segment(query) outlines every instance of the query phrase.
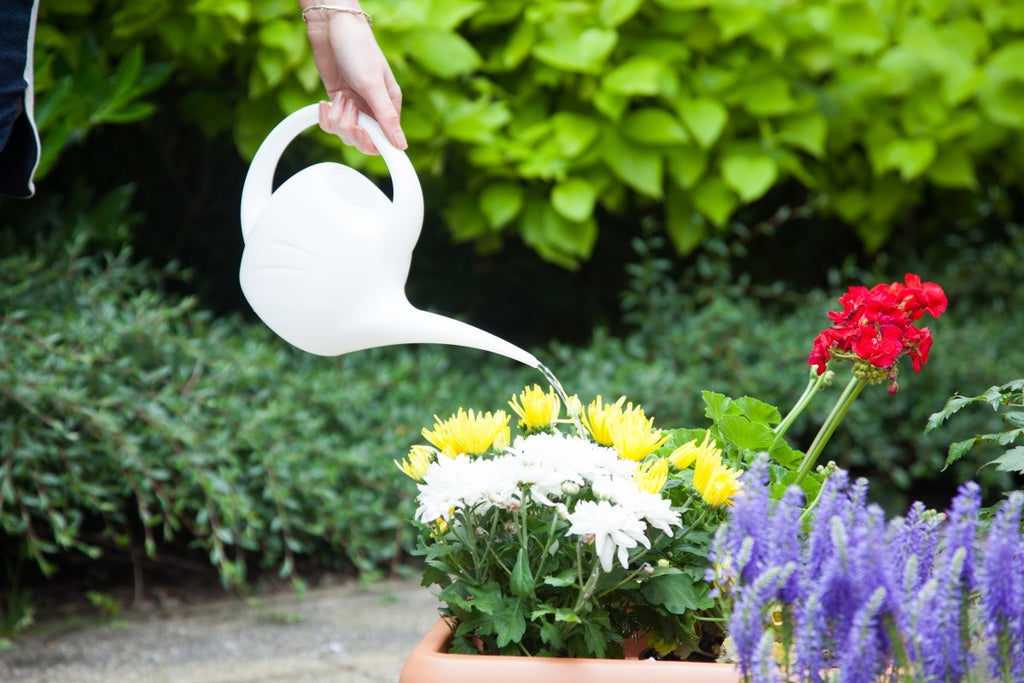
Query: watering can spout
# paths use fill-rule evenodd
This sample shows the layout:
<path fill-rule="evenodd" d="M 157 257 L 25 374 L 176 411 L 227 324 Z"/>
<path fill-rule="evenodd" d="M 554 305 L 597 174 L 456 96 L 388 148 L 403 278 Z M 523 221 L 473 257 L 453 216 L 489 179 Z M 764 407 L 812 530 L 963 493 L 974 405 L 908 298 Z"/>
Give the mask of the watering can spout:
<path fill-rule="evenodd" d="M 480 349 L 511 358 L 535 368 L 540 362 L 531 354 L 502 339 L 468 324 L 414 308 L 404 294 L 413 250 L 420 233 L 424 212 L 423 193 L 413 166 L 405 153 L 390 145 L 376 121 L 361 113 L 358 122 L 369 134 L 388 167 L 393 179 L 393 198 L 388 198 L 372 181 L 350 167 L 335 163 L 319 163 L 302 170 L 273 190 L 273 172 L 284 149 L 295 136 L 318 121 L 317 105 L 310 105 L 287 117 L 270 133 L 254 157 L 242 191 L 241 222 L 245 244 L 239 274 L 242 290 L 256 314 L 283 339 L 309 353 L 330 356 L 381 346 L 414 343 L 441 343 Z"/>
<path fill-rule="evenodd" d="M 408 319 L 409 325 L 406 330 L 414 330 L 416 338 L 410 342 L 435 343 L 460 346 L 491 352 L 520 362 L 535 369 L 541 364 L 534 355 L 492 334 L 468 324 L 451 318 L 410 307 L 412 313 Z M 395 334 L 400 334 L 402 329 L 397 329 Z"/>

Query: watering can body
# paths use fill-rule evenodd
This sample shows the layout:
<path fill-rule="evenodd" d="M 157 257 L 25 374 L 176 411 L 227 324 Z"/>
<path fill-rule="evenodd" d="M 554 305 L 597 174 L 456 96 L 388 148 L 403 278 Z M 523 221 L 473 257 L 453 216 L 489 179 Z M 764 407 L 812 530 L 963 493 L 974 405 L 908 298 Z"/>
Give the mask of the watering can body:
<path fill-rule="evenodd" d="M 389 199 L 372 181 L 350 167 L 328 161 L 303 169 L 272 190 L 274 171 L 285 146 L 299 133 L 318 122 L 317 105 L 310 105 L 285 118 L 268 136 L 255 155 L 242 190 L 241 221 L 245 244 L 239 274 L 242 291 L 255 312 L 274 332 L 298 348 L 317 355 L 332 356 L 379 346 L 414 343 L 445 343 L 486 350 L 537 367 L 540 363 L 533 355 L 500 338 L 459 321 L 415 308 L 404 293 L 413 251 L 423 223 L 423 197 L 418 178 L 406 154 L 389 144 L 376 122 L 361 112 L 359 123 L 370 135 L 392 174 L 393 198 Z"/>

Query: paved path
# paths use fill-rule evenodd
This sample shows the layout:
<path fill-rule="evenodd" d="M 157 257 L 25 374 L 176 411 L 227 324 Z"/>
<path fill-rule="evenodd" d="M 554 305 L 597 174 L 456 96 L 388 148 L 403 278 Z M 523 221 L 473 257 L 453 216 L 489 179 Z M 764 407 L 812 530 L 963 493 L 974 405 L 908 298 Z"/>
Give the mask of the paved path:
<path fill-rule="evenodd" d="M 300 602 L 293 593 L 278 594 L 255 601 L 225 600 L 183 608 L 173 615 L 123 616 L 98 625 L 78 626 L 47 634 L 33 634 L 15 639 L 13 648 L 0 651 L 0 681 L 35 683 L 135 683 L 221 683 L 271 681 L 362 683 L 395 683 L 407 655 L 437 617 L 437 599 L 415 581 L 388 581 L 363 587 L 352 584 L 310 590 Z"/>

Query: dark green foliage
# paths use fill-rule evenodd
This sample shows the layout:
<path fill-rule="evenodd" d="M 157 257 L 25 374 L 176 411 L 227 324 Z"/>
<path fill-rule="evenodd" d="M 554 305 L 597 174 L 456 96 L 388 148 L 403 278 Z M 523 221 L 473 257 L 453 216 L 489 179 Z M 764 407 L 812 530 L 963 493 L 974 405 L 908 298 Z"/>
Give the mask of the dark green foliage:
<path fill-rule="evenodd" d="M 467 408 L 499 407 L 526 384 L 543 381 L 538 373 L 495 356 L 453 347 L 393 347 L 326 359 L 296 352 L 255 321 L 212 317 L 192 300 L 162 293 L 163 278 L 181 273 L 159 273 L 108 247 L 135 220 L 127 214 L 130 188 L 97 199 L 84 192 L 66 206 L 73 214 L 63 218 L 42 210 L 32 250 L 7 248 L 0 264 L 0 541 L 50 571 L 61 554 L 205 552 L 228 583 L 243 583 L 247 569 L 273 569 L 290 576 L 300 555 L 337 569 L 384 570 L 404 561 L 411 547 L 412 485 L 393 465 L 436 416 Z M 718 240 L 682 275 L 666 260 L 656 236 L 636 244 L 641 253 L 624 298 L 633 330 L 617 337 L 599 329 L 586 346 L 555 345 L 534 351 L 572 393 L 638 400 L 663 428 L 706 426 L 703 390 L 757 398 L 787 410 L 806 383 L 809 345 L 847 284 L 900 280 L 904 269 L 838 273 L 828 292 L 797 292 L 783 286 L 755 284 L 740 270 L 744 232 L 732 242 Z M 956 484 L 978 474 L 965 458 L 940 475 L 948 445 L 965 434 L 998 432 L 998 417 L 990 411 L 961 411 L 955 426 L 922 434 L 928 419 L 955 392 L 971 396 L 1017 375 L 1024 362 L 1017 311 L 1024 305 L 1023 231 L 1006 225 L 999 242 L 971 241 L 962 230 L 904 265 L 946 288 L 951 309 L 932 326 L 936 340 L 930 362 L 918 376 L 905 368 L 895 397 L 869 386 L 837 432 L 822 458 L 871 476 L 889 505 L 900 510 L 911 496 L 946 504 Z M 806 447 L 839 388 L 835 386 L 818 399 L 786 436 L 795 449 Z M 979 475 L 991 495 L 1012 485 L 1010 474 L 986 467 Z"/>

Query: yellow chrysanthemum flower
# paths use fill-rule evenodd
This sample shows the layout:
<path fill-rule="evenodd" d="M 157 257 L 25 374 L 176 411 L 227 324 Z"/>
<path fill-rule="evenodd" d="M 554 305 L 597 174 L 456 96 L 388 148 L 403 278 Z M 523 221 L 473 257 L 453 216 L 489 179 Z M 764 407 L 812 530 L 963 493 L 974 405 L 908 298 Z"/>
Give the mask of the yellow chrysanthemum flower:
<path fill-rule="evenodd" d="M 638 466 L 634 474 L 634 480 L 639 488 L 644 491 L 655 494 L 659 494 L 667 483 L 668 475 L 668 461 L 662 457 L 652 461 L 646 461 Z"/>
<path fill-rule="evenodd" d="M 686 468 L 693 464 L 699 455 L 703 453 L 714 453 L 721 457 L 721 450 L 717 448 L 711 438 L 710 432 L 708 429 L 702 442 L 698 447 L 695 439 L 688 442 L 674 449 L 668 457 L 669 460 L 674 467 L 681 470 Z"/>
<path fill-rule="evenodd" d="M 418 482 L 423 481 L 427 469 L 433 460 L 435 452 L 431 447 L 420 444 L 411 447 L 407 458 L 400 462 L 396 460 L 393 461 L 400 470 L 412 479 Z"/>
<path fill-rule="evenodd" d="M 526 387 L 518 396 L 514 395 L 509 402 L 509 407 L 520 417 L 519 426 L 527 430 L 533 430 L 542 429 L 550 426 L 558 419 L 561 406 L 561 402 L 552 387 L 545 393 L 537 383 L 530 387 Z"/>
<path fill-rule="evenodd" d="M 712 506 L 731 505 L 732 499 L 741 488 L 739 480 L 740 472 L 728 467 L 721 462 L 721 457 L 718 453 L 706 452 L 698 455 L 696 459 L 693 480 L 693 486 L 707 503 Z"/>
<path fill-rule="evenodd" d="M 654 418 L 647 418 L 642 408 L 638 406 L 634 408 L 632 404 L 628 404 L 627 408 L 621 414 L 618 419 L 612 421 L 609 427 L 613 446 L 621 457 L 628 460 L 639 461 L 651 454 L 661 446 L 669 439 L 669 435 L 654 427 Z"/>
<path fill-rule="evenodd" d="M 622 414 L 622 407 L 627 397 L 622 396 L 613 404 L 605 405 L 601 396 L 599 394 L 587 407 L 585 411 L 580 412 L 581 421 L 596 442 L 601 445 L 612 446 L 611 425 L 619 420 Z"/>
<path fill-rule="evenodd" d="M 476 413 L 471 408 L 468 412 L 460 407 L 457 413 L 443 422 L 435 416 L 434 430 L 422 429 L 422 435 L 446 456 L 454 457 L 460 454 L 481 455 L 487 452 L 491 447 L 503 448 L 509 444 L 510 436 L 508 424 L 510 417 L 503 411 Z"/>

